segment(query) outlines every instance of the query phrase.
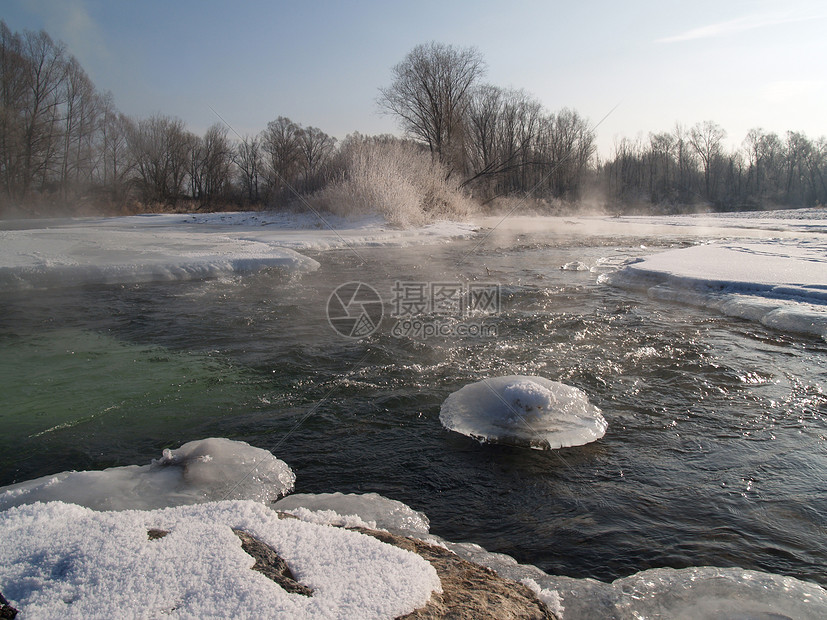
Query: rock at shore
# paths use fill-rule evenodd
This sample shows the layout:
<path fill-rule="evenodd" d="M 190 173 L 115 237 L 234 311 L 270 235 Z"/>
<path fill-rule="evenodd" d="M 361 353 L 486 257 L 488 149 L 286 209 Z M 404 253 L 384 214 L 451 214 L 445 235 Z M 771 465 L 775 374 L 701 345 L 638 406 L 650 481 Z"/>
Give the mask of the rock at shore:
<path fill-rule="evenodd" d="M 491 569 L 465 560 L 445 548 L 427 543 L 417 539 L 399 536 L 382 531 L 356 528 L 360 532 L 373 536 L 381 541 L 415 553 L 430 562 L 437 572 L 442 584 L 443 593 L 434 593 L 427 605 L 401 617 L 405 620 L 427 620 L 447 618 L 460 620 L 481 618 L 559 620 L 537 597 L 531 589 L 521 583 L 501 577 Z"/>

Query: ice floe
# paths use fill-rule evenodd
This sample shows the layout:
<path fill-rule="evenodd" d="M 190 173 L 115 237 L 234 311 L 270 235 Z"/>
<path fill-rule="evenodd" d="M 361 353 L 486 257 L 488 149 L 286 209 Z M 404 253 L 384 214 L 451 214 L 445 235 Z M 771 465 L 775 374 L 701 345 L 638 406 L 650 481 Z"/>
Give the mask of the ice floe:
<path fill-rule="evenodd" d="M 597 440 L 605 434 L 607 423 L 598 408 L 590 403 L 586 394 L 577 388 L 536 376 L 513 375 L 486 379 L 468 385 L 453 393 L 443 402 L 439 418 L 446 428 L 463 434 L 485 443 L 500 443 L 543 450 L 582 445 Z"/>
<path fill-rule="evenodd" d="M 579 261 L 571 261 L 561 266 L 561 270 L 570 271 L 589 271 L 591 270 L 590 266 L 583 262 Z"/>

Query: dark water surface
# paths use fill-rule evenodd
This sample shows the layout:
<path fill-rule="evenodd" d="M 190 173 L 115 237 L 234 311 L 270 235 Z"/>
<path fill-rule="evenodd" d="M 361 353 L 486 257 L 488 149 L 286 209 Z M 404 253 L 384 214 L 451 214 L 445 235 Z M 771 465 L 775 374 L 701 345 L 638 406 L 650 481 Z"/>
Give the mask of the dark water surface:
<path fill-rule="evenodd" d="M 295 470 L 299 492 L 375 492 L 402 501 L 429 515 L 433 532 L 453 541 L 472 541 L 555 574 L 610 580 L 652 567 L 737 566 L 788 575 L 827 584 L 827 342 L 774 332 L 756 324 L 682 306 L 665 304 L 598 284 L 596 273 L 559 270 L 574 259 L 591 265 L 655 251 L 665 240 L 525 237 L 490 239 L 458 265 L 477 240 L 408 249 L 363 248 L 312 255 L 323 264 L 318 272 L 294 281 L 275 273 L 212 281 L 83 288 L 15 294 L 0 299 L 0 485 L 66 470 L 146 463 L 163 449 L 208 436 L 225 436 L 271 450 Z M 586 446 L 547 452 L 484 445 L 440 427 L 440 402 L 463 385 L 492 375 L 535 374 L 577 386 L 602 410 L 610 425 L 604 439 Z M 498 337 L 395 338 L 387 316 L 378 332 L 363 340 L 344 340 L 331 329 L 324 314 L 328 296 L 338 284 L 355 280 L 375 286 L 390 312 L 394 282 L 495 282 L 501 285 L 501 312 L 476 319 L 497 328 Z"/>

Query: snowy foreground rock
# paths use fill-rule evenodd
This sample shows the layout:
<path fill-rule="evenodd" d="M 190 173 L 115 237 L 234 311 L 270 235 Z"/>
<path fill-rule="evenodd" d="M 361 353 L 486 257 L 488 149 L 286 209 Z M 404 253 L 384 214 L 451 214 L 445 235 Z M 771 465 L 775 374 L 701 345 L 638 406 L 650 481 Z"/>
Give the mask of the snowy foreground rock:
<path fill-rule="evenodd" d="M 423 558 L 360 533 L 288 519 L 280 519 L 277 513 L 253 501 L 229 501 L 148 511 L 100 512 L 61 502 L 16 507 L 0 513 L 0 537 L 4 542 L 0 551 L 0 581 L 5 595 L 21 613 L 21 618 L 127 618 L 131 617 L 228 618 L 393 618 L 425 605 L 433 592 L 442 592 L 435 569 Z M 312 596 L 290 593 L 251 568 L 254 563 L 232 529 L 242 530 L 278 550 L 298 581 L 312 589 Z M 169 533 L 158 540 L 150 540 L 148 530 L 162 530 Z"/>
<path fill-rule="evenodd" d="M 485 443 L 499 443 L 544 450 L 583 445 L 601 438 L 605 434 L 607 423 L 599 409 L 590 403 L 586 394 L 577 388 L 536 376 L 514 375 L 490 378 L 468 385 L 453 393 L 443 402 L 439 418 L 446 428 L 463 434 Z"/>
<path fill-rule="evenodd" d="M 383 618 L 500 617 L 580 619 L 704 618 L 822 618 L 827 616 L 827 592 L 819 586 L 783 576 L 731 568 L 652 569 L 610 583 L 556 576 L 470 543 L 451 543 L 429 533 L 427 518 L 404 504 L 375 494 L 295 494 L 272 504 L 272 499 L 292 487 L 293 472 L 268 452 L 224 438 L 187 443 L 148 466 L 115 468 L 101 472 L 72 472 L 0 489 L 1 497 L 19 503 L 0 512 L 0 591 L 23 620 L 30 618 L 109 618 L 158 617 L 187 618 Z M 168 502 L 188 505 L 146 510 L 96 511 L 68 502 L 77 500 L 93 506 L 148 506 Z M 509 391 L 534 406 L 548 402 L 543 393 L 520 383 Z M 229 486 L 257 500 L 208 501 L 228 489 L 227 477 L 243 484 Z M 272 555 L 287 568 L 287 584 L 273 576 L 276 566 L 260 566 Z M 249 485 L 242 483 L 263 463 L 271 474 Z M 154 500 L 135 490 L 143 485 L 161 494 Z M 222 491 L 210 494 L 210 480 L 218 480 Z"/>

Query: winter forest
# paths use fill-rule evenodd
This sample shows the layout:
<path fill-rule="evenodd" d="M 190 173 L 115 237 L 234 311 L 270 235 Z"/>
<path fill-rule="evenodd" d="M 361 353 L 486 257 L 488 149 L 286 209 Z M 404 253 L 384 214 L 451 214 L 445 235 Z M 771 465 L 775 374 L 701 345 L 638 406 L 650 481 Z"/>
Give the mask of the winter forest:
<path fill-rule="evenodd" d="M 120 113 L 110 93 L 100 92 L 70 51 L 43 31 L 13 32 L 0 20 L 0 217 L 19 217 L 266 208 L 285 209 L 299 202 L 342 215 L 371 211 L 383 214 L 393 223 L 403 224 L 439 216 L 461 216 L 475 209 L 496 210 L 521 200 L 537 212 L 596 210 L 612 213 L 664 213 L 704 210 L 734 210 L 813 206 L 827 203 L 827 140 L 789 131 L 781 135 L 756 128 L 737 143 L 712 119 L 632 138 L 616 138 L 611 154 L 599 154 L 594 143 L 600 119 L 587 119 L 568 107 L 552 112 L 529 93 L 485 83 L 485 61 L 475 48 L 461 48 L 435 43 L 419 45 L 392 69 L 392 83 L 377 89 L 377 110 L 395 116 L 404 137 L 351 134 L 339 141 L 321 129 L 278 116 L 256 135 L 239 135 L 220 118 L 199 137 L 179 119 L 162 114 L 136 120 Z"/>

